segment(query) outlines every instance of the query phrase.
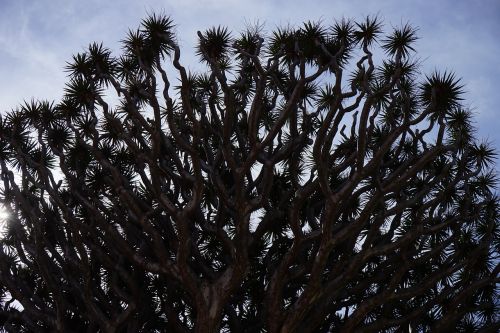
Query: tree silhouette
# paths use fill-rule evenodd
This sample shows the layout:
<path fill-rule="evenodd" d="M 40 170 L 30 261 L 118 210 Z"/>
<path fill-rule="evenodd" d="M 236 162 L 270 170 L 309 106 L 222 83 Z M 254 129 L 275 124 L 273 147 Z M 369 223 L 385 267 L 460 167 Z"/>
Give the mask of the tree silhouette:
<path fill-rule="evenodd" d="M 359 22 L 341 20 L 330 25 L 308 21 L 299 27 L 279 28 L 267 35 L 254 26 L 237 35 L 220 26 L 198 33 L 197 55 L 207 69 L 202 73 L 190 73 L 181 65 L 174 23 L 168 16 L 154 14 L 143 20 L 140 29 L 129 31 L 123 42 L 123 54 L 117 58 L 101 44 L 94 43 L 68 63 L 69 82 L 61 102 L 30 101 L 0 118 L 1 203 L 9 214 L 6 230 L 0 241 L 0 325 L 8 332 L 412 332 L 494 332 L 498 329 L 499 233 L 497 177 L 493 169 L 495 153 L 490 144 L 476 140 L 470 111 L 461 104 L 463 87 L 454 74 L 437 72 L 422 77 L 414 53 L 415 29 L 406 24 L 384 35 L 379 19 L 371 17 Z M 373 55 L 376 51 L 387 56 L 380 63 Z"/>

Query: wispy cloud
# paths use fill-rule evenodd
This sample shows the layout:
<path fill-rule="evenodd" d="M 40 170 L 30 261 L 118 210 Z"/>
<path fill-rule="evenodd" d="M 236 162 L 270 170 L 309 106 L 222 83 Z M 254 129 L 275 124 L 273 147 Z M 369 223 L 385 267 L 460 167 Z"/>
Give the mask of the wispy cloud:
<path fill-rule="evenodd" d="M 481 135 L 489 137 L 500 148 L 500 118 L 496 116 L 500 102 L 500 95 L 496 93 L 497 79 L 500 75 L 500 41 L 498 35 L 500 28 L 500 3 L 496 0 L 475 0 L 417 1 L 383 0 L 372 1 L 350 0 L 289 1 L 187 0 L 182 1 L 148 0 L 143 1 L 125 0 L 89 0 L 85 1 L 69 0 L 1 0 L 0 8 L 0 111 L 9 110 L 30 97 L 56 99 L 61 97 L 65 80 L 64 65 L 74 53 L 81 51 L 92 41 L 100 41 L 115 51 L 119 51 L 119 41 L 128 29 L 136 27 L 144 16 L 155 11 L 162 11 L 172 15 L 177 24 L 179 39 L 184 51 L 183 58 L 188 67 L 196 67 L 193 48 L 196 38 L 196 31 L 215 25 L 222 24 L 237 32 L 249 22 L 264 22 L 268 30 L 283 24 L 299 24 L 305 20 L 322 20 L 326 23 L 332 22 L 334 18 L 358 18 L 372 14 L 378 15 L 384 20 L 386 31 L 393 26 L 408 22 L 419 27 L 418 57 L 423 60 L 423 72 L 429 72 L 436 68 L 452 70 L 462 77 L 467 89 L 467 102 L 476 110 L 477 122 Z"/>

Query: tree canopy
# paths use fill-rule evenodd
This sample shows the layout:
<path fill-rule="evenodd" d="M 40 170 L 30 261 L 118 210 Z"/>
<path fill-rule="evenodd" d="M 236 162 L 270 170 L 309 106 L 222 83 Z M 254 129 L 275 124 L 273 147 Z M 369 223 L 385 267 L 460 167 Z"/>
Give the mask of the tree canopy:
<path fill-rule="evenodd" d="M 31 100 L 0 117 L 0 203 L 8 213 L 5 232 L 0 238 L 0 325 L 7 332 L 444 332 L 496 331 L 499 327 L 499 207 L 497 177 L 493 165 L 496 153 L 490 144 L 477 138 L 470 110 L 463 105 L 463 83 L 450 71 L 421 74 L 415 48 L 416 29 L 407 24 L 385 33 L 378 17 L 368 17 L 362 21 L 306 22 L 299 26 L 280 27 L 266 34 L 258 25 L 235 34 L 220 25 L 198 33 L 196 53 L 206 70 L 192 74 L 181 63 L 174 22 L 169 16 L 153 14 L 143 20 L 139 29 L 129 30 L 122 43 L 122 55 L 116 56 L 102 44 L 92 43 L 85 52 L 76 54 L 66 66 L 69 78 L 62 100 L 55 102 Z"/>

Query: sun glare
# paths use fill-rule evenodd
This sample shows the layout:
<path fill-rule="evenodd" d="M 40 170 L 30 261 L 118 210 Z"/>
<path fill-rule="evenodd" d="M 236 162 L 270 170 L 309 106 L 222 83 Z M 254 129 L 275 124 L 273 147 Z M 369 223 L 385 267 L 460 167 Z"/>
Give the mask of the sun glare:
<path fill-rule="evenodd" d="M 9 215 L 7 211 L 2 207 L 0 205 L 0 239 L 3 238 L 3 235 L 6 230 L 7 220 Z"/>

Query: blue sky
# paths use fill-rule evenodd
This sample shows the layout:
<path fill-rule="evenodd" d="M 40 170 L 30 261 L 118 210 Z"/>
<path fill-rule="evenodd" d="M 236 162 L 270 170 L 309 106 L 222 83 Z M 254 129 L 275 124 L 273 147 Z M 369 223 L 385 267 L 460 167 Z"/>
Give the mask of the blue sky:
<path fill-rule="evenodd" d="M 196 37 L 196 31 L 220 24 L 228 26 L 232 31 L 239 31 L 248 23 L 260 22 L 265 24 L 267 30 L 286 24 L 299 24 L 305 20 L 321 20 L 326 24 L 343 17 L 360 18 L 369 15 L 378 15 L 383 19 L 386 32 L 392 27 L 408 22 L 419 28 L 418 57 L 423 62 L 422 73 L 431 73 L 434 69 L 451 70 L 462 78 L 467 91 L 465 105 L 473 109 L 476 115 L 476 125 L 479 129 L 479 136 L 489 140 L 500 150 L 500 93 L 497 89 L 500 69 L 500 0 L 412 0 L 365 0 L 289 1 L 191 0 L 144 0 L 106 0 L 0 0 L 0 112 L 9 111 L 25 99 L 36 98 L 57 100 L 61 97 L 66 79 L 63 67 L 73 54 L 83 50 L 91 41 L 98 41 L 119 52 L 119 42 L 124 36 L 128 28 L 135 28 L 146 15 L 155 11 L 170 14 L 177 24 L 177 32 L 183 52 L 182 61 L 189 67 L 196 67 L 193 47 Z"/>

